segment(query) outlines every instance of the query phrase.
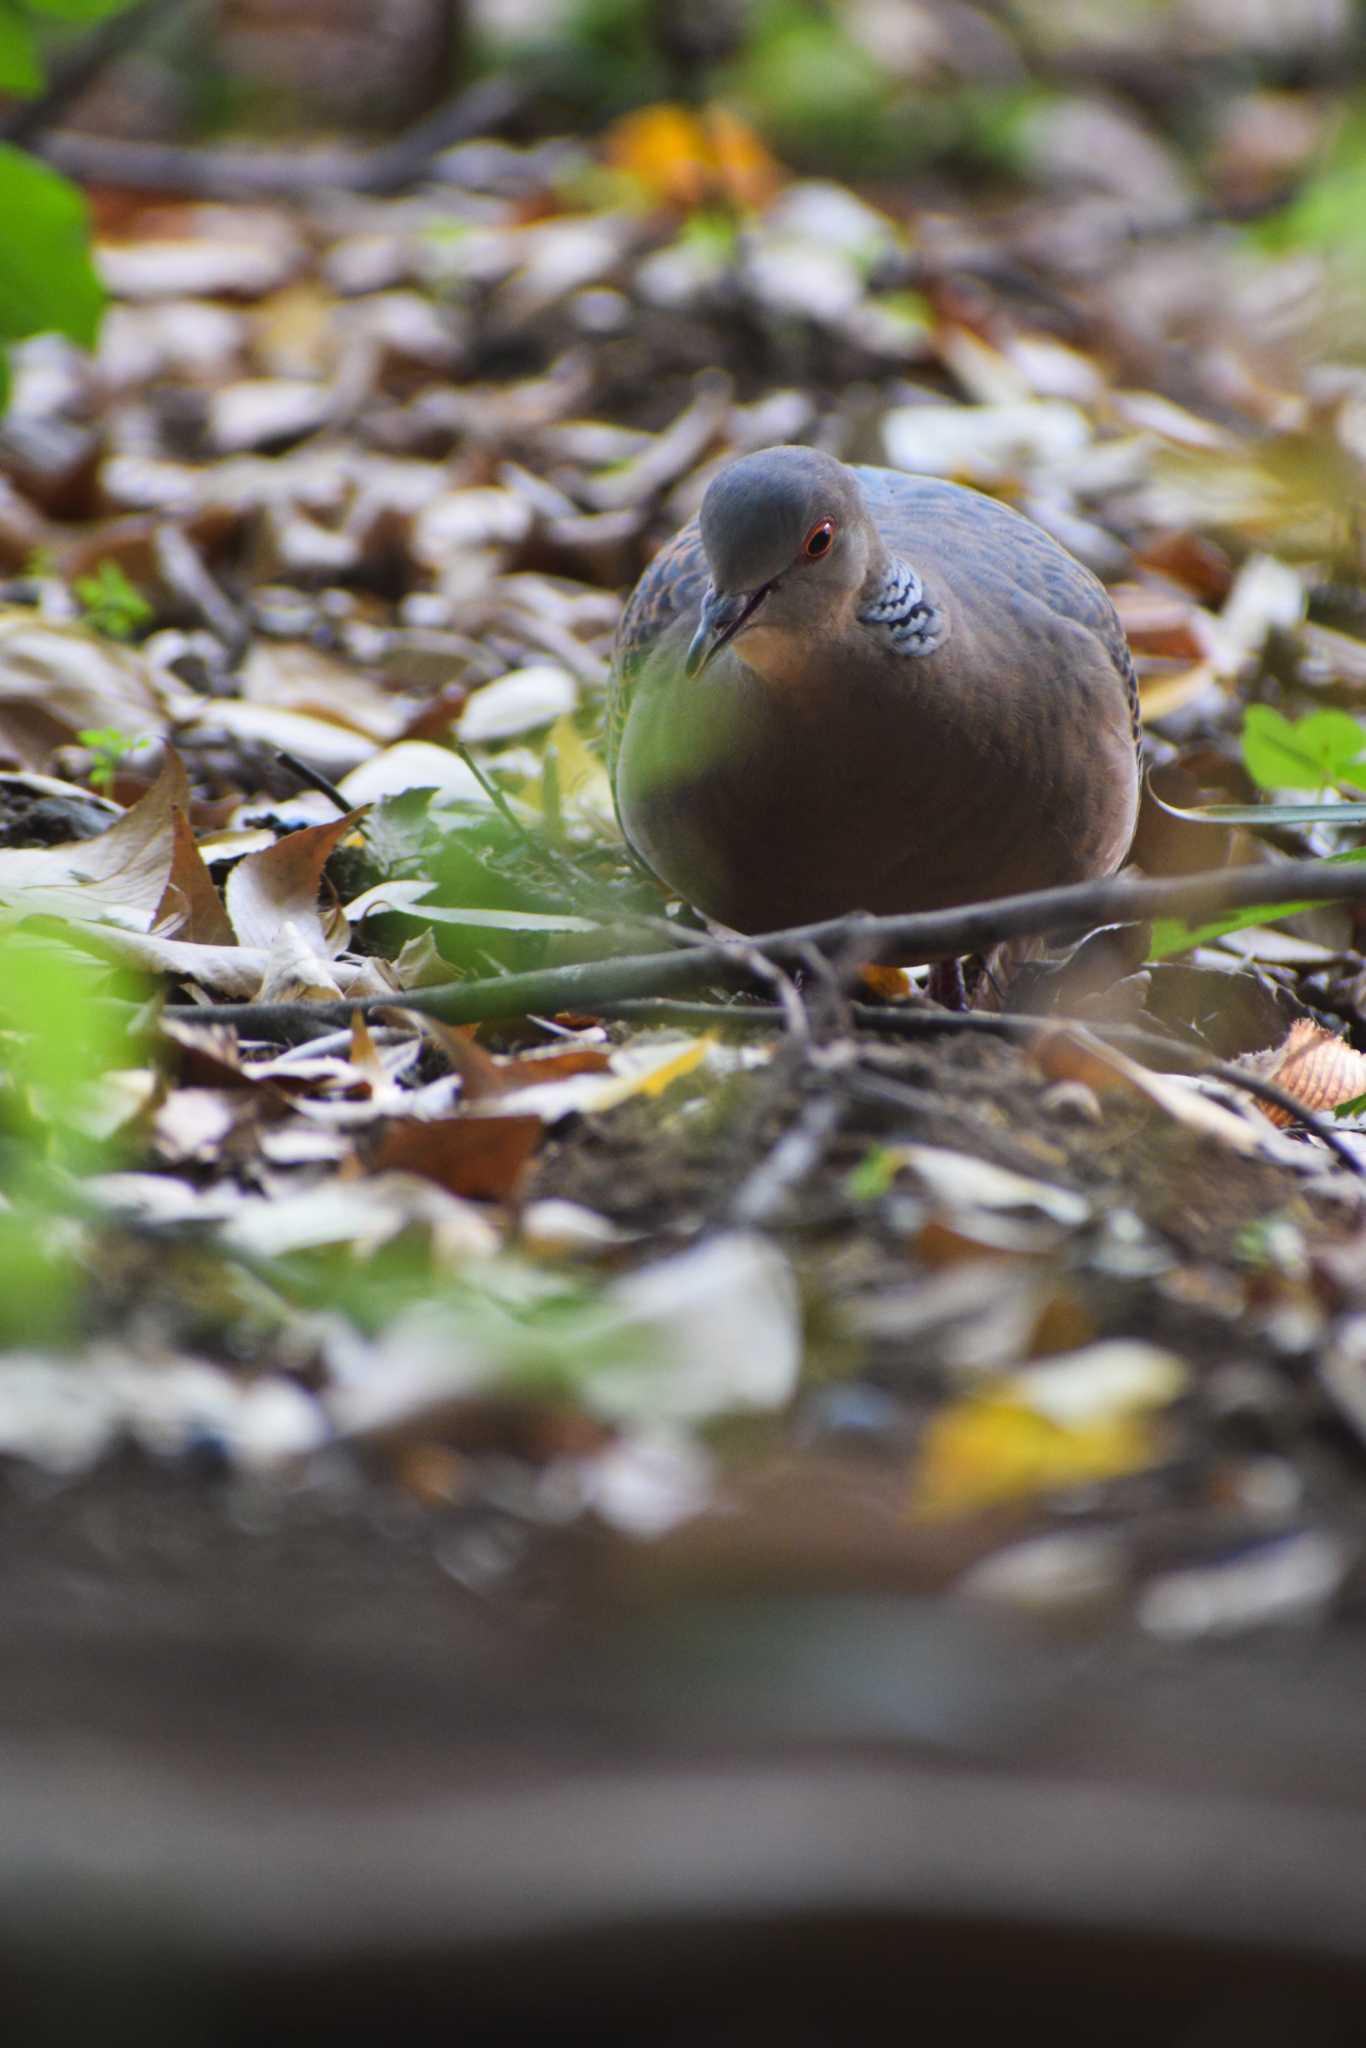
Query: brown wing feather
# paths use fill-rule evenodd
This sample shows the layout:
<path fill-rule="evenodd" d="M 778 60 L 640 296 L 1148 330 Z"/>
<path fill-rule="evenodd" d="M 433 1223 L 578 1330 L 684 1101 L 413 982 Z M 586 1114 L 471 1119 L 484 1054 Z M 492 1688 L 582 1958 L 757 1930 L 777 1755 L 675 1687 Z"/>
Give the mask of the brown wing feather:
<path fill-rule="evenodd" d="M 970 552 L 978 597 L 1008 609 L 1013 589 L 1023 589 L 1059 614 L 1087 626 L 1102 643 L 1125 687 L 1135 745 L 1141 740 L 1139 690 L 1131 653 L 1115 610 L 1102 584 L 1034 522 L 983 494 L 931 478 L 862 465 L 854 469 L 884 540 L 915 565 L 917 541 L 929 531 L 959 552 Z"/>
<path fill-rule="evenodd" d="M 698 617 L 709 574 L 698 523 L 695 518 L 661 549 L 640 578 L 623 612 L 615 640 L 607 708 L 607 762 L 610 779 L 615 783 L 616 756 L 629 708 L 633 686 L 647 657 L 662 636 L 684 619 L 690 628 Z"/>

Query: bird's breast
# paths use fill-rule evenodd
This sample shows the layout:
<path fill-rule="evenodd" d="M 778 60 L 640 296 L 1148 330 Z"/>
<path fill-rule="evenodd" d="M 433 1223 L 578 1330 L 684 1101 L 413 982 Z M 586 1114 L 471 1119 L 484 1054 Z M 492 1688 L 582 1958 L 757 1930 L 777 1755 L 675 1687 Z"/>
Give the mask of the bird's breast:
<path fill-rule="evenodd" d="M 1127 737 L 1112 748 L 1104 716 L 1093 748 L 1080 748 L 1009 687 L 961 690 L 939 656 L 862 666 L 855 658 L 786 668 L 786 650 L 761 645 L 759 628 L 698 679 L 684 679 L 675 664 L 657 664 L 636 686 L 617 761 L 617 803 L 627 839 L 658 876 L 704 912 L 741 929 L 760 930 L 863 908 L 880 912 L 928 909 L 1107 872 L 1123 857 L 1133 822 L 1137 775 Z M 1117 731 L 1123 728 L 1122 690 L 1116 678 Z"/>

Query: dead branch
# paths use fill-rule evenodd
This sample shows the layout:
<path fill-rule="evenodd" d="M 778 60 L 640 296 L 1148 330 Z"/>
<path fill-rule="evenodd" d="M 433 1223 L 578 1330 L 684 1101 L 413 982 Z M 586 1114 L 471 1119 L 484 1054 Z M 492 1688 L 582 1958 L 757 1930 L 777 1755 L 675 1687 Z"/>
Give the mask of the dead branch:
<path fill-rule="evenodd" d="M 243 147 L 203 147 L 137 142 L 64 132 L 29 136 L 31 148 L 81 183 L 218 200 L 300 197 L 312 192 L 339 191 L 378 195 L 393 193 L 417 180 L 441 151 L 501 126 L 523 102 L 523 88 L 510 78 L 488 78 L 476 82 L 392 141 L 370 149 L 334 147 L 265 150 Z"/>
<path fill-rule="evenodd" d="M 1159 916 L 1198 919 L 1265 904 L 1366 900 L 1366 864 L 1299 861 L 1158 880 L 1128 878 L 1069 885 L 947 910 L 880 917 L 859 913 L 733 942 L 718 938 L 676 951 L 596 960 L 472 981 L 455 981 L 394 996 L 319 1004 L 234 1003 L 174 1006 L 167 1013 L 174 1017 L 231 1023 L 241 1030 L 268 1035 L 307 1037 L 345 1022 L 356 1008 L 365 1014 L 399 1005 L 457 1024 L 568 1010 L 598 1010 L 630 998 L 678 995 L 706 987 L 742 988 L 753 984 L 748 958 L 757 952 L 774 965 L 802 965 L 810 949 L 863 962 L 920 960 L 986 951 L 1005 940 L 1032 935 L 1071 940 L 1102 924 L 1139 923 Z"/>

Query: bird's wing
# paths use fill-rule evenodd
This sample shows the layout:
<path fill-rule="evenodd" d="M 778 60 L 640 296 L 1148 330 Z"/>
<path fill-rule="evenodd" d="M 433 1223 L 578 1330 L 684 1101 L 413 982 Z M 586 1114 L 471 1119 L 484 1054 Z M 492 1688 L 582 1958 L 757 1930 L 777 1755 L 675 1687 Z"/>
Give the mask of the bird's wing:
<path fill-rule="evenodd" d="M 614 783 L 616 755 L 629 710 L 633 686 L 647 657 L 661 637 L 683 620 L 691 628 L 698 617 L 709 574 L 698 523 L 695 518 L 661 549 L 640 578 L 624 610 L 615 639 L 607 706 L 607 766 Z"/>
<path fill-rule="evenodd" d="M 1058 614 L 1088 627 L 1103 647 L 1125 687 L 1136 746 L 1141 736 L 1138 683 L 1130 650 L 1112 602 L 1100 582 L 1034 522 L 984 494 L 932 478 L 861 465 L 855 471 L 883 538 L 915 567 L 918 549 L 932 543 L 936 553 L 971 560 L 974 585 L 989 599 L 991 579 L 1024 590 Z M 994 565 L 1008 557 L 1009 575 Z"/>

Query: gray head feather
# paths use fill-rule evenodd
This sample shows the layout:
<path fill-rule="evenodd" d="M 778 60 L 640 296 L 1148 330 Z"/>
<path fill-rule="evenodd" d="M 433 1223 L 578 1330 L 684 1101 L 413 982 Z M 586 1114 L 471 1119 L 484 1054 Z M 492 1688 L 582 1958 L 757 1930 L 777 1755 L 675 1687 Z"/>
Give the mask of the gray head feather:
<path fill-rule="evenodd" d="M 829 574 L 846 555 L 843 539 L 858 534 L 865 544 L 858 552 L 860 579 L 866 566 L 866 537 L 873 524 L 856 479 L 839 461 L 814 449 L 784 445 L 755 453 L 730 463 L 709 485 L 700 512 L 701 534 L 717 591 L 735 593 L 753 590 L 785 574 L 798 563 L 805 539 L 815 525 L 828 517 L 837 523 L 836 545 L 820 567 L 822 583 L 845 582 L 843 575 Z"/>

